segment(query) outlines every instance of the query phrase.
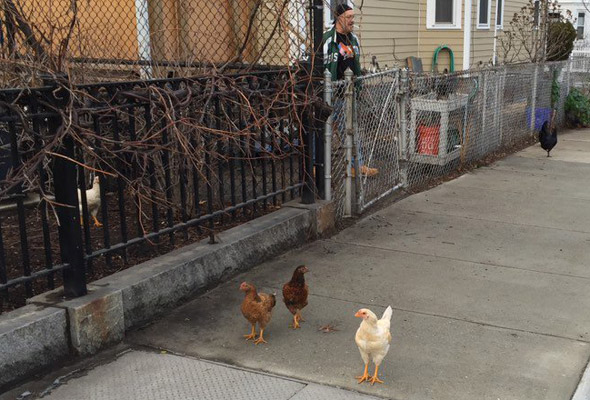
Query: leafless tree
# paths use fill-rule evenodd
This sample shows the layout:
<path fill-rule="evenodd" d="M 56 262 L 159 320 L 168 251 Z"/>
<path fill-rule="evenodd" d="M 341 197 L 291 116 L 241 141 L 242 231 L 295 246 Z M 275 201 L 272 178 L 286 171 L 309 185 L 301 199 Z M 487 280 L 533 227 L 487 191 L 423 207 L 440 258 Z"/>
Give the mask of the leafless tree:
<path fill-rule="evenodd" d="M 559 58 L 564 51 L 563 43 L 570 39 L 572 33 L 566 29 L 555 29 L 560 24 L 576 22 L 569 11 L 562 12 L 560 4 L 553 0 L 529 0 L 527 5 L 523 6 L 520 11 L 514 14 L 506 29 L 498 37 L 500 46 L 502 50 L 502 59 L 504 63 L 523 62 L 541 62 Z"/>

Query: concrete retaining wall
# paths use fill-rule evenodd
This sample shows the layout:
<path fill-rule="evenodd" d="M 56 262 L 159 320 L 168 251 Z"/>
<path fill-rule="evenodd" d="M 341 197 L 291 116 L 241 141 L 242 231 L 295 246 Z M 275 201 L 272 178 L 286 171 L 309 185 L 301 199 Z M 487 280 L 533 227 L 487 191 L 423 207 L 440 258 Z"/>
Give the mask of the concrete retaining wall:
<path fill-rule="evenodd" d="M 216 238 L 217 243 L 211 244 L 206 240 L 185 247 L 94 282 L 88 286 L 88 295 L 79 298 L 67 300 L 63 299 L 61 288 L 29 299 L 29 305 L 13 312 L 0 316 L 0 391 L 17 382 L 72 355 L 84 356 L 92 354 L 104 347 L 122 340 L 126 330 L 144 323 L 199 292 L 283 252 L 329 232 L 334 229 L 334 216 L 332 203 L 322 203 L 306 206 L 292 202 L 277 211 L 219 234 Z"/>
<path fill-rule="evenodd" d="M 44 367 L 67 356 L 69 351 L 69 340 L 67 332 L 67 320 L 66 311 L 58 308 L 28 305 L 15 311 L 0 316 L 0 391 L 7 385 L 33 373 L 38 372 Z"/>

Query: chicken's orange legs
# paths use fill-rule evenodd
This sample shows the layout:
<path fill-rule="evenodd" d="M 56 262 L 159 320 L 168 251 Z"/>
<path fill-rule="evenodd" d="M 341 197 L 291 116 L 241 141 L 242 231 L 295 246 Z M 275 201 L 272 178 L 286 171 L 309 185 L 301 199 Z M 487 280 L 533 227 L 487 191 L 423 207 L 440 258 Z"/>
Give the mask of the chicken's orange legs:
<path fill-rule="evenodd" d="M 365 367 L 363 375 L 355 377 L 358 381 L 359 384 L 365 381 L 368 381 L 370 377 L 368 373 L 368 364 L 365 364 Z"/>
<path fill-rule="evenodd" d="M 300 327 L 299 321 L 304 321 L 302 317 L 301 316 L 300 311 L 297 311 L 293 318 L 293 324 L 291 327 L 294 329 L 299 329 Z"/>
<path fill-rule="evenodd" d="M 379 379 L 378 378 L 378 371 L 379 367 L 377 364 L 376 367 L 373 377 L 370 380 L 371 385 L 374 385 L 374 383 L 383 383 L 383 381 Z"/>
<path fill-rule="evenodd" d="M 259 338 L 254 341 L 254 342 L 256 345 L 260 343 L 268 343 L 264 340 L 263 335 L 264 329 L 262 328 L 260 328 L 260 333 Z"/>
<path fill-rule="evenodd" d="M 101 227 L 104 225 L 98 221 L 97 217 L 93 215 L 92 218 L 93 216 L 94 221 L 94 225 L 97 227 Z"/>
<path fill-rule="evenodd" d="M 247 339 L 245 340 L 254 340 L 256 338 L 255 325 L 252 325 L 252 329 L 251 334 L 247 335 L 245 335 L 243 336 Z"/>

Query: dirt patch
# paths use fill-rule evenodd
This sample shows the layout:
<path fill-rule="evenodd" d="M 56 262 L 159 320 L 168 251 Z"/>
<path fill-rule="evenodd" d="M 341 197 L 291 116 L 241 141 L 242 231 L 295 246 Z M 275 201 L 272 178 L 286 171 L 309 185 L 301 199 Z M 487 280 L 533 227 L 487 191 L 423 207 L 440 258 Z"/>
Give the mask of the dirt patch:
<path fill-rule="evenodd" d="M 6 267 L 7 280 L 49 269 L 54 265 L 62 264 L 59 242 L 57 219 L 50 209 L 45 210 L 42 202 L 25 209 L 23 225 L 16 210 L 5 211 L 0 216 L 0 234 L 3 262 Z M 103 227 L 96 227 L 92 224 L 86 229 L 82 227 L 84 251 L 88 255 L 98 250 L 139 237 L 143 237 L 143 228 L 147 233 L 169 227 L 167 208 L 157 207 L 159 218 L 154 223 L 153 208 L 143 214 L 141 221 L 137 218 L 137 208 L 132 199 L 126 199 L 121 210 L 116 193 L 107 193 L 105 201 L 101 208 L 106 206 L 107 214 L 105 219 L 100 209 L 98 219 L 103 223 Z M 190 244 L 209 238 L 211 231 L 211 224 L 207 221 L 197 226 L 161 235 L 155 240 L 143 242 L 121 250 L 89 259 L 87 265 L 87 282 L 91 282 Z M 12 310 L 25 305 L 26 299 L 63 285 L 62 273 L 58 271 L 49 274 L 30 283 L 16 286 L 0 293 L 0 313 Z M 213 235 L 279 209 L 283 201 L 282 195 L 263 204 L 248 207 L 216 217 L 213 221 Z M 170 216 L 173 224 L 181 222 L 183 217 L 178 210 L 173 210 Z M 292 199 L 290 194 L 285 200 Z M 197 218 L 189 214 L 188 218 Z"/>

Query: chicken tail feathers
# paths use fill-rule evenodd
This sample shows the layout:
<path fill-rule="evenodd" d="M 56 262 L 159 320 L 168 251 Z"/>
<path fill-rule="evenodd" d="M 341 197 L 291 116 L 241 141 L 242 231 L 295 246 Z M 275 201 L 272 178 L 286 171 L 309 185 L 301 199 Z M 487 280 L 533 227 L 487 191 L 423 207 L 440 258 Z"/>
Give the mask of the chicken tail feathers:
<path fill-rule="evenodd" d="M 393 312 L 391 306 L 388 306 L 384 312 L 381 318 L 381 320 L 386 320 L 390 322 L 391 320 L 392 314 Z"/>

